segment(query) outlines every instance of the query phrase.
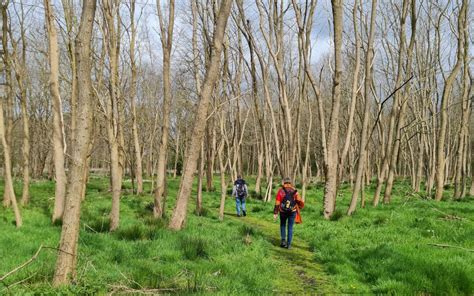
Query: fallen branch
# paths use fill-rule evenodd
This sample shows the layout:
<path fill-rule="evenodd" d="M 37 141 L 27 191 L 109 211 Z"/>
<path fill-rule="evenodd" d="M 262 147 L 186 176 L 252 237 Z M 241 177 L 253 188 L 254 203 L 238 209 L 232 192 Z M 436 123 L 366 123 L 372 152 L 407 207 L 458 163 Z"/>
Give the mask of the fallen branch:
<path fill-rule="evenodd" d="M 466 220 L 465 218 L 453 215 L 451 215 L 442 211 L 437 209 L 438 208 L 433 207 L 433 211 L 434 210 L 444 215 L 445 215 L 444 219 L 451 220 Z"/>
<path fill-rule="evenodd" d="M 147 295 L 154 295 L 162 293 L 176 292 L 186 290 L 185 288 L 163 288 L 147 289 L 149 288 L 136 289 L 123 285 L 110 285 L 108 286 L 112 289 L 108 295 L 113 295 L 116 293 L 129 293 Z M 206 287 L 203 289 L 208 290 L 214 290 L 217 288 L 213 287 Z"/>
<path fill-rule="evenodd" d="M 470 252 L 474 252 L 474 249 L 469 249 L 457 246 L 455 246 L 444 244 L 439 244 L 429 243 L 428 245 L 434 246 L 442 248 L 455 248 L 464 250 Z"/>
<path fill-rule="evenodd" d="M 40 245 L 40 246 L 34 255 L 28 260 L 22 264 L 18 266 L 12 270 L 1 277 L 0 278 L 0 282 L 4 282 L 5 279 L 11 275 L 17 272 L 23 268 L 27 266 L 37 259 L 37 258 L 42 250 L 45 249 L 50 249 L 65 253 L 73 256 L 75 255 L 57 248 L 51 247 Z"/>
<path fill-rule="evenodd" d="M 98 231 L 97 231 L 91 227 L 87 224 L 84 223 L 84 226 L 95 233 L 98 233 Z"/>
<path fill-rule="evenodd" d="M 19 266 L 9 272 L 1 277 L 0 278 L 0 282 L 2 282 L 9 276 L 15 273 L 31 263 L 36 260 L 39 254 L 43 248 L 43 245 L 40 245 L 39 249 L 36 252 L 31 258 Z"/>
<path fill-rule="evenodd" d="M 182 289 L 175 288 L 147 289 L 136 289 L 123 285 L 111 285 L 112 290 L 110 294 L 108 295 L 112 295 L 113 293 L 120 292 L 131 293 L 146 294 L 144 295 L 166 292 L 173 292 L 181 290 Z"/>
<path fill-rule="evenodd" d="M 19 285 L 25 282 L 34 277 L 37 273 L 34 273 L 28 277 L 17 282 L 13 283 L 9 285 L 5 284 L 6 288 L 4 288 L 4 289 L 0 291 L 0 294 L 3 295 L 4 291 L 8 290 L 17 285 Z"/>

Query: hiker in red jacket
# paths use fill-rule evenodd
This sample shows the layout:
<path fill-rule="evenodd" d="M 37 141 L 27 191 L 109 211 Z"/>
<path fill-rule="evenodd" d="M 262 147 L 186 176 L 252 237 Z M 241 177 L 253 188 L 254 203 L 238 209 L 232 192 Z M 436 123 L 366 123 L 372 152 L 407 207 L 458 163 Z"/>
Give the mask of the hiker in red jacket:
<path fill-rule="evenodd" d="M 297 215 L 299 215 L 299 210 L 304 207 L 304 203 L 301 197 L 296 190 L 292 184 L 291 180 L 288 178 L 284 178 L 283 185 L 279 190 L 276 196 L 276 200 L 274 210 L 274 217 L 275 221 L 279 212 L 280 216 L 280 224 L 281 242 L 280 247 L 290 249 L 293 235 L 293 228 Z M 288 223 L 288 237 L 286 237 L 286 229 Z"/>

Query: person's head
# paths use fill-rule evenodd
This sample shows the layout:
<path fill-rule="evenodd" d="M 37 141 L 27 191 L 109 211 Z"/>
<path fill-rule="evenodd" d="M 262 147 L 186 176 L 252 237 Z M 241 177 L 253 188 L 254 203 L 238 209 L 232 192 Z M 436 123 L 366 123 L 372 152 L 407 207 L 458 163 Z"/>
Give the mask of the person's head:
<path fill-rule="evenodd" d="M 237 175 L 237 179 L 242 179 L 242 176 L 241 175 Z"/>
<path fill-rule="evenodd" d="M 282 180 L 283 185 L 287 184 L 291 185 L 292 183 L 291 179 L 288 177 L 283 178 L 283 182 Z"/>

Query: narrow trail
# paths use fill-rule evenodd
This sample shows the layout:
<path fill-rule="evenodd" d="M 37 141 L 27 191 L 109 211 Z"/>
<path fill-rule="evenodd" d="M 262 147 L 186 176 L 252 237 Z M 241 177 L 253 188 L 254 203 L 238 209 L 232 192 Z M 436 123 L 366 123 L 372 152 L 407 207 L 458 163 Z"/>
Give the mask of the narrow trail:
<path fill-rule="evenodd" d="M 282 269 L 290 270 L 280 277 L 276 282 L 276 287 L 274 292 L 278 294 L 295 294 L 299 295 L 304 294 L 338 294 L 337 288 L 330 282 L 321 265 L 314 260 L 314 253 L 310 251 L 309 246 L 307 242 L 298 237 L 298 225 L 295 225 L 295 234 L 293 238 L 292 247 L 290 250 L 279 247 L 280 242 L 279 233 L 279 223 L 272 222 L 272 220 L 266 220 L 250 216 L 239 218 L 232 214 L 225 212 L 226 217 L 238 222 L 254 228 L 260 232 L 264 238 L 270 242 L 272 246 L 270 251 L 274 259 L 281 264 Z"/>

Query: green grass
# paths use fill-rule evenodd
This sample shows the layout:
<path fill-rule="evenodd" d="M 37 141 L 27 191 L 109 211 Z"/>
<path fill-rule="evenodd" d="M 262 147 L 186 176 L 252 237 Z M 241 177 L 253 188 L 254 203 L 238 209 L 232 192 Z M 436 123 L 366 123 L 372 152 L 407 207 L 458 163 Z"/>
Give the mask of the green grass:
<path fill-rule="evenodd" d="M 167 229 L 167 220 L 155 220 L 152 214 L 152 196 L 149 192 L 150 182 L 145 182 L 146 194 L 135 196 L 125 191 L 121 201 L 121 218 L 119 231 L 108 233 L 108 216 L 111 204 L 111 195 L 108 191 L 108 178 L 93 178 L 88 185 L 86 199 L 82 206 L 77 282 L 67 288 L 53 289 L 50 284 L 54 271 L 56 250 L 44 249 L 35 261 L 0 283 L 0 294 L 107 294 L 119 285 L 137 289 L 163 289 L 169 293 L 184 294 L 261 295 L 284 293 L 426 294 L 441 295 L 472 295 L 474 291 L 474 200 L 470 197 L 461 202 L 446 200 L 438 203 L 409 195 L 408 186 L 402 183 L 396 184 L 392 203 L 374 208 L 369 204 L 366 209 L 360 209 L 351 217 L 344 216 L 350 197 L 350 188 L 343 186 L 339 194 L 337 213 L 330 222 L 321 217 L 323 188 L 315 183 L 308 192 L 306 199 L 307 206 L 302 212 L 303 224 L 296 226 L 294 249 L 289 251 L 278 248 L 279 224 L 272 221 L 273 205 L 254 199 L 247 200 L 248 217 L 236 218 L 234 200 L 229 198 L 226 203 L 226 216 L 223 222 L 218 220 L 220 192 L 204 193 L 204 210 L 201 216 L 196 216 L 194 200 L 190 203 L 186 228 L 178 233 Z M 0 277 L 30 258 L 41 245 L 53 248 L 58 246 L 61 227 L 50 222 L 54 193 L 54 184 L 49 181 L 36 181 L 31 186 L 31 204 L 21 209 L 24 222 L 22 229 L 15 229 L 12 210 L 0 208 Z M 169 179 L 169 199 L 166 205 L 167 218 L 171 214 L 180 180 Z M 368 187 L 367 196 L 370 202 L 373 192 Z M 21 192 L 21 184 L 15 184 L 16 193 Z M 442 248 L 432 244 L 447 245 L 452 247 Z M 132 187 L 127 181 L 124 188 Z M 4 184 L 0 183 L 0 193 Z"/>

